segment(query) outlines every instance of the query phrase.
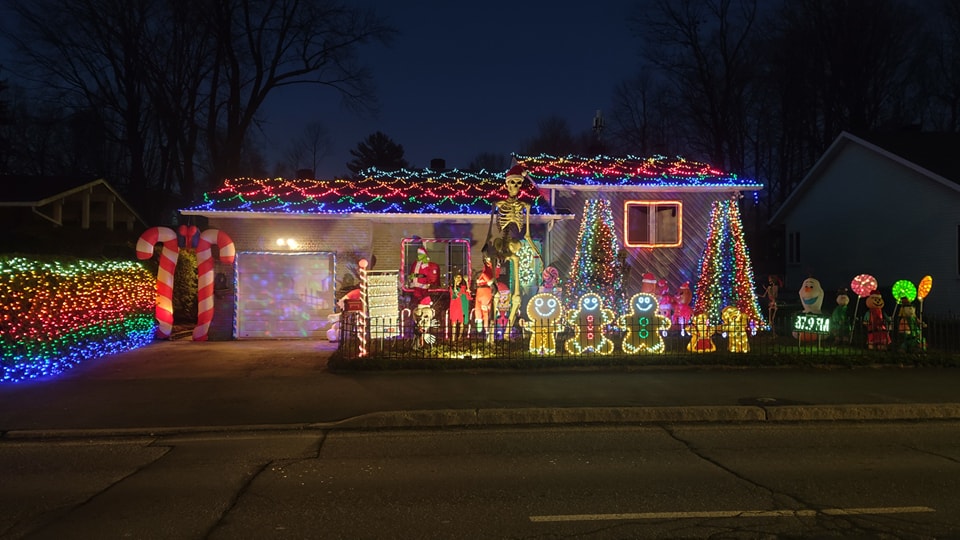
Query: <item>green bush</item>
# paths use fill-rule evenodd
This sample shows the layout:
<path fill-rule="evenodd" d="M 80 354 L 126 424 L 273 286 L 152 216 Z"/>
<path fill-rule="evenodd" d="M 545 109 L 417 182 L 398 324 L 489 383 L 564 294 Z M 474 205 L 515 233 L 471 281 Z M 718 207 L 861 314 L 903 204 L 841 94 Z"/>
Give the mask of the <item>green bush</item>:
<path fill-rule="evenodd" d="M 198 281 L 196 252 L 191 248 L 180 249 L 175 272 L 173 290 L 173 315 L 175 324 L 195 324 L 197 320 L 198 308 Z"/>

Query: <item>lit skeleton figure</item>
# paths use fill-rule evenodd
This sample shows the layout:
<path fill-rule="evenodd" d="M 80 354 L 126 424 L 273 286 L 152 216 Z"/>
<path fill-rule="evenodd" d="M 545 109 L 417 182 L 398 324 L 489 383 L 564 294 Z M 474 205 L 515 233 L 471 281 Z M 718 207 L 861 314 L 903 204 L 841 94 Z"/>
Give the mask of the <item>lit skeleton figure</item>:
<path fill-rule="evenodd" d="M 508 327 L 513 328 L 521 302 L 519 261 L 519 255 L 522 245 L 522 240 L 526 240 L 534 251 L 536 257 L 540 257 L 539 251 L 531 239 L 529 221 L 531 205 L 518 199 L 519 194 L 527 173 L 517 164 L 507 172 L 505 181 L 508 197 L 504 200 L 496 201 L 493 206 L 488 234 L 484 250 L 490 257 L 498 260 L 501 266 L 507 261 L 512 262 L 510 274 L 511 282 L 510 288 L 511 294 Z M 494 237 L 493 231 L 494 220 L 500 235 Z M 499 302 L 495 294 L 494 303 Z M 493 305 L 496 313 L 497 306 Z"/>

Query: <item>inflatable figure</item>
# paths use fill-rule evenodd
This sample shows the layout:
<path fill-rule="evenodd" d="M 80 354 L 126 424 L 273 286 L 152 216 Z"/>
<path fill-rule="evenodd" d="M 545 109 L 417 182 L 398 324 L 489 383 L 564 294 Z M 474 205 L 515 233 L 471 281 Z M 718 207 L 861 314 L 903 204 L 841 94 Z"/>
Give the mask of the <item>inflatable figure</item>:
<path fill-rule="evenodd" d="M 493 294 L 492 287 L 499 273 L 494 268 L 490 259 L 485 257 L 483 268 L 476 280 L 475 298 L 473 316 L 477 332 L 487 332 L 490 326 L 492 313 L 491 309 L 493 298 Z"/>
<path fill-rule="evenodd" d="M 430 261 L 426 250 L 422 245 L 417 248 L 417 262 L 415 263 L 411 273 L 413 293 L 414 300 L 418 305 L 423 298 L 428 296 L 429 289 L 434 288 L 439 284 L 439 276 L 440 270 L 438 264 Z"/>
<path fill-rule="evenodd" d="M 574 329 L 574 334 L 565 344 L 566 351 L 570 354 L 578 355 L 587 352 L 592 352 L 604 355 L 611 354 L 614 348 L 614 343 L 604 335 L 605 326 L 613 322 L 614 316 L 611 310 L 603 308 L 603 303 L 601 297 L 593 292 L 582 295 L 578 304 L 579 308 L 569 310 L 566 315 L 565 322 Z"/>
<path fill-rule="evenodd" d="M 897 330 L 900 343 L 899 347 L 901 351 L 910 353 L 926 351 L 926 344 L 922 334 L 922 327 L 926 325 L 920 322 L 917 316 L 915 307 L 911 303 L 906 303 L 900 306 L 900 316 Z"/>
<path fill-rule="evenodd" d="M 749 352 L 747 318 L 736 306 L 727 306 L 721 312 L 721 318 L 723 322 L 721 328 L 726 333 L 728 341 L 728 351 L 734 353 L 745 353 Z"/>
<path fill-rule="evenodd" d="M 640 291 L 643 293 L 652 294 L 656 294 L 657 290 L 658 282 L 656 276 L 652 273 L 648 272 L 643 274 L 642 279 L 641 287 Z"/>
<path fill-rule="evenodd" d="M 850 300 L 846 289 L 841 289 L 838 293 L 836 300 L 837 306 L 831 314 L 830 319 L 830 332 L 837 343 L 849 343 L 852 338 L 852 321 L 851 321 L 848 307 Z"/>
<path fill-rule="evenodd" d="M 716 352 L 716 347 L 711 336 L 716 333 L 717 328 L 711 325 L 707 313 L 700 313 L 692 316 L 692 317 L 686 328 L 687 333 L 692 337 L 686 348 L 688 352 L 701 353 Z"/>
<path fill-rule="evenodd" d="M 824 292 L 818 279 L 812 278 L 807 278 L 803 282 L 799 291 L 803 313 L 817 314 L 821 314 L 821 308 L 823 300 Z M 812 332 L 792 332 L 793 337 L 802 342 L 816 342 L 820 340 L 820 336 Z"/>
<path fill-rule="evenodd" d="M 665 279 L 661 279 L 658 283 L 659 295 L 658 301 L 660 314 L 670 320 L 672 320 L 673 312 L 673 303 L 674 299 L 670 292 L 668 283 Z"/>
<path fill-rule="evenodd" d="M 428 296 L 423 298 L 417 306 L 414 312 L 416 340 L 414 346 L 419 349 L 424 348 L 435 343 L 437 337 L 430 332 L 438 324 L 435 318 L 436 313 L 432 305 L 432 300 Z"/>
<path fill-rule="evenodd" d="M 873 292 L 866 298 L 865 303 L 867 310 L 864 316 L 863 323 L 866 327 L 867 331 L 867 339 L 868 349 L 875 350 L 886 350 L 891 342 L 885 314 L 883 313 L 884 301 L 879 292 Z"/>
<path fill-rule="evenodd" d="M 463 276 L 458 273 L 453 276 L 453 283 L 449 290 L 450 299 L 449 306 L 449 313 L 451 336 L 454 339 L 459 339 L 466 336 L 468 328 L 464 321 L 464 316 L 469 310 L 469 303 L 472 298 L 467 283 L 464 281 Z"/>
<path fill-rule="evenodd" d="M 509 314 L 511 311 L 511 290 L 505 283 L 497 281 L 496 286 L 498 291 L 494 303 L 495 311 L 497 312 L 497 316 L 494 322 L 494 332 L 488 334 L 488 342 L 494 339 L 503 339 L 510 336 L 510 330 L 512 327 L 509 323 Z"/>
<path fill-rule="evenodd" d="M 680 328 L 683 333 L 687 326 L 692 320 L 693 314 L 692 309 L 689 305 L 692 299 L 692 293 L 689 287 L 689 282 L 684 282 L 680 287 L 677 295 L 674 301 L 674 309 L 672 319 L 673 326 Z"/>
<path fill-rule="evenodd" d="M 630 354 L 646 353 L 651 354 L 662 354 L 664 350 L 664 344 L 661 332 L 667 331 L 671 324 L 669 318 L 659 315 L 657 299 L 652 295 L 647 293 L 637 293 L 629 301 L 627 314 L 621 315 L 617 325 L 625 332 L 622 343 L 622 348 L 625 353 Z"/>
<path fill-rule="evenodd" d="M 526 328 L 532 332 L 529 344 L 529 349 L 531 353 L 543 355 L 552 355 L 556 353 L 556 334 L 562 330 L 563 309 L 559 299 L 551 293 L 538 293 L 528 300 L 526 311 L 529 322 Z"/>

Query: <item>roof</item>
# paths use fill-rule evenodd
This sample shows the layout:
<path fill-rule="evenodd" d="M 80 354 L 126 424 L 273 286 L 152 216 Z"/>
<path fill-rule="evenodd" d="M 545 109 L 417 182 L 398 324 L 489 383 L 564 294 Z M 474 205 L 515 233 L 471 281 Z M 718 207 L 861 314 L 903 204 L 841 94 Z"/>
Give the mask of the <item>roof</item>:
<path fill-rule="evenodd" d="M 0 204 L 9 203 L 15 203 L 19 206 L 30 205 L 43 205 L 51 199 L 66 196 L 99 183 L 106 183 L 101 179 L 91 179 L 91 177 L 30 176 L 5 175 L 0 177 Z"/>
<path fill-rule="evenodd" d="M 960 191 L 960 164 L 950 162 L 952 155 L 960 146 L 960 134 L 946 133 L 902 132 L 872 133 L 859 136 L 843 131 L 831 144 L 767 223 L 776 224 L 793 208 L 832 160 L 849 144 L 857 144 L 890 160 L 900 164 L 952 189 Z"/>
<path fill-rule="evenodd" d="M 591 158 L 573 155 L 560 157 L 542 154 L 538 156 L 514 155 L 517 162 L 527 169 L 532 180 L 542 188 L 562 187 L 570 189 L 593 190 L 632 190 L 636 189 L 680 191 L 687 190 L 710 191 L 736 191 L 745 190 L 754 191 L 763 189 L 762 183 L 722 171 L 707 164 L 678 157 L 674 158 L 659 155 L 643 158 L 629 155 L 624 157 L 598 156 Z"/>
<path fill-rule="evenodd" d="M 426 215 L 490 216 L 493 201 L 505 199 L 504 174 L 481 171 L 476 173 L 454 170 L 438 172 L 427 169 L 420 171 L 403 170 L 389 172 L 370 169 L 365 178 L 324 180 L 312 179 L 265 179 L 243 178 L 226 180 L 218 189 L 205 193 L 201 202 L 180 211 L 186 215 L 208 215 L 254 217 L 258 215 L 301 217 L 308 215 L 336 215 L 374 214 L 419 217 Z M 531 216 L 568 217 L 564 214 L 557 216 L 547 200 L 530 184 L 523 186 L 519 199 L 531 203 Z"/>

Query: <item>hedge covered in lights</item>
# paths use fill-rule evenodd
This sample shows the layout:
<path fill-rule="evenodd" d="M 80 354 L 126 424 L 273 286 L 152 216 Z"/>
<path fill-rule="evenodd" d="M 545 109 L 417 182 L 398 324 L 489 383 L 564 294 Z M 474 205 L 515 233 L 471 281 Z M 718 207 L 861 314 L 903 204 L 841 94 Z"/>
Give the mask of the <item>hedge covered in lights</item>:
<path fill-rule="evenodd" d="M 152 340 L 156 327 L 154 312 L 156 297 L 156 278 L 141 263 L 110 261 L 45 261 L 16 257 L 0 259 L 0 382 L 10 382 L 59 374 L 85 360 L 144 346 Z"/>

